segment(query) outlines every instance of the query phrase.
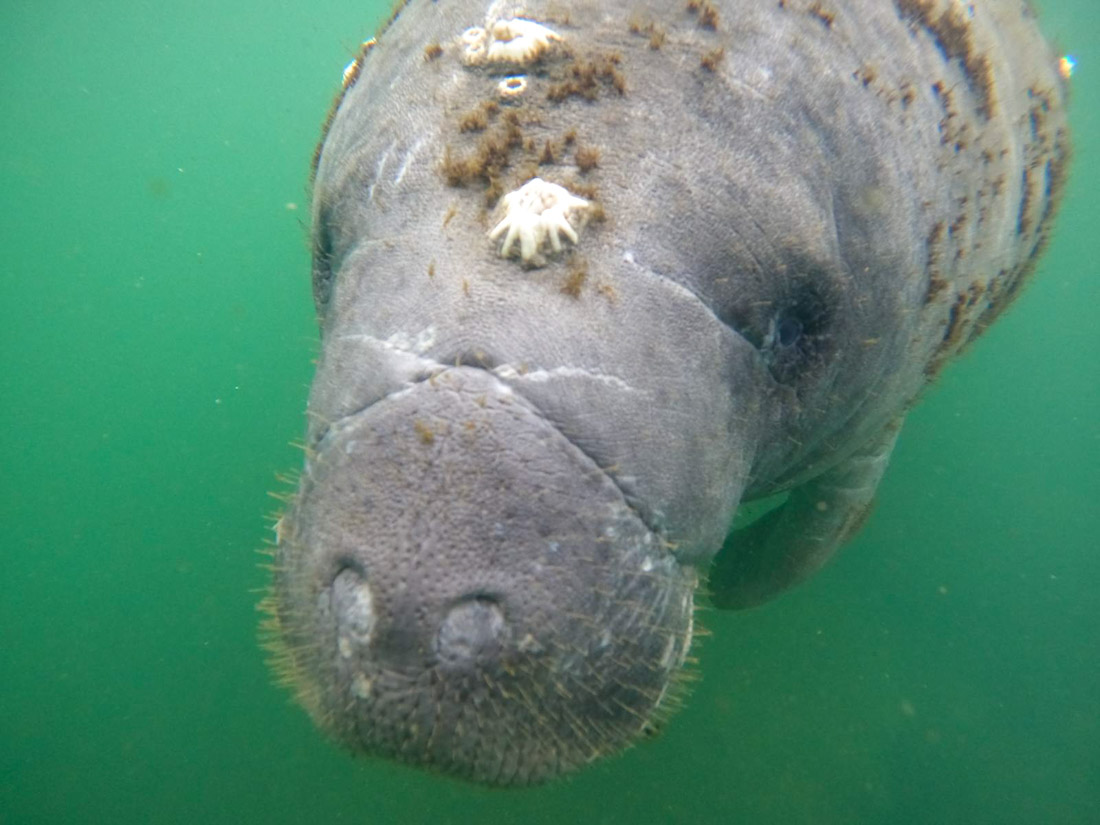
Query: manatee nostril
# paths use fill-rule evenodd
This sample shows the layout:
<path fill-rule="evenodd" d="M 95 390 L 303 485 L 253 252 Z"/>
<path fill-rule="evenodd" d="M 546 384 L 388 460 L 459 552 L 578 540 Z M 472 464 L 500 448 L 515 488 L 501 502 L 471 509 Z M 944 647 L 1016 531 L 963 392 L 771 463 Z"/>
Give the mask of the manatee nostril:
<path fill-rule="evenodd" d="M 488 664 L 498 659 L 507 634 L 507 627 L 503 612 L 495 601 L 485 596 L 477 596 L 460 601 L 454 605 L 443 619 L 436 637 L 436 652 L 442 664 L 459 667 Z"/>
<path fill-rule="evenodd" d="M 356 647 L 362 647 L 370 644 L 372 632 L 376 622 L 374 600 L 370 587 L 361 572 L 346 566 L 335 577 L 332 587 L 332 606 L 338 629 L 337 642 L 340 654 L 345 658 L 349 658 Z"/>

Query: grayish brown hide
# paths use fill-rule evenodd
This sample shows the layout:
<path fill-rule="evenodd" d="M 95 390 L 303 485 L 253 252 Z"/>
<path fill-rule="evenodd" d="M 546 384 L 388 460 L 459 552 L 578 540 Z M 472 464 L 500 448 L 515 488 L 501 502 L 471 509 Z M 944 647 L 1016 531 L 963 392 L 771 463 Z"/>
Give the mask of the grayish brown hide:
<path fill-rule="evenodd" d="M 281 521 L 270 613 L 280 667 L 317 723 L 347 746 L 498 785 L 541 781 L 630 744 L 669 708 L 691 642 L 694 589 L 720 547 L 710 586 L 719 607 L 756 605 L 815 571 L 864 519 L 908 405 L 941 364 L 983 329 L 1015 295 L 1046 240 L 1067 157 L 1062 81 L 1025 4 L 1011 0 L 874 0 L 670 2 L 412 0 L 351 68 L 319 154 L 313 204 L 314 286 L 324 345 L 310 400 L 308 455 L 298 495 Z M 729 534 L 738 503 L 786 491 L 787 503 L 745 530 Z M 575 200 L 555 210 L 547 187 L 533 212 L 520 211 L 518 190 L 534 178 L 562 186 Z"/>

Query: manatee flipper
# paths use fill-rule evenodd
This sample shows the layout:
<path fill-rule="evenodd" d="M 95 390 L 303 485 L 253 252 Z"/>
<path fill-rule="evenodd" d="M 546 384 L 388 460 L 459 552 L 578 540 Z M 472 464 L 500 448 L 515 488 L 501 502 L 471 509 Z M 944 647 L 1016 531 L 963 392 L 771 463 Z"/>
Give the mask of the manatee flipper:
<path fill-rule="evenodd" d="M 823 566 L 838 548 L 859 530 L 870 514 L 876 490 L 888 464 L 902 421 L 900 416 L 853 454 L 832 469 L 792 490 L 786 502 L 746 527 L 731 534 L 712 566 L 709 579 L 712 602 L 720 609 L 741 609 L 759 605 L 807 578 Z"/>

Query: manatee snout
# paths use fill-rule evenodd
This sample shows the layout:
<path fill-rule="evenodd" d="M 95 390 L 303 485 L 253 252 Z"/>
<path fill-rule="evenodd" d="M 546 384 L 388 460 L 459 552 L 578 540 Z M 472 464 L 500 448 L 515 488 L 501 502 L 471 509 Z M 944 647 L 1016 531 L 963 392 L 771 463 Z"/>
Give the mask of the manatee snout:
<path fill-rule="evenodd" d="M 466 367 L 449 369 L 329 426 L 311 454 L 298 498 L 280 525 L 281 568 L 276 573 L 272 611 L 282 640 L 283 668 L 317 723 L 352 750 L 415 762 L 473 780 L 495 784 L 524 784 L 545 780 L 623 746 L 655 724 L 690 646 L 695 573 L 681 566 L 641 520 L 610 477 L 532 406 L 486 372 Z"/>

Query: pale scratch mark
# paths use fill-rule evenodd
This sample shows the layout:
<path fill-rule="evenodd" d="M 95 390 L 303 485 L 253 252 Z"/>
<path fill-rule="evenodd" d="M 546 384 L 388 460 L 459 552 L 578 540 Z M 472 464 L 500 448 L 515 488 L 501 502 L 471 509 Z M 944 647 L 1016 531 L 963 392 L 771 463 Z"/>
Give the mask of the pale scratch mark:
<path fill-rule="evenodd" d="M 393 182 L 395 186 L 400 184 L 406 173 L 407 169 L 424 142 L 424 138 L 420 138 L 405 155 L 400 167 Z"/>
<path fill-rule="evenodd" d="M 411 336 L 405 331 L 399 331 L 384 339 L 365 333 L 351 333 L 340 335 L 340 340 L 346 340 L 359 341 L 385 351 L 422 355 L 432 347 L 435 341 L 435 326 L 430 326 Z"/>
<path fill-rule="evenodd" d="M 376 171 L 373 182 L 368 187 L 368 199 L 373 200 L 375 188 L 377 184 L 381 179 L 387 162 L 391 153 L 397 144 L 391 144 L 382 155 L 379 160 L 376 167 Z"/>
<path fill-rule="evenodd" d="M 591 380 L 599 382 L 624 392 L 639 392 L 639 390 L 621 377 L 577 366 L 564 365 L 548 369 L 538 369 L 521 372 L 517 370 L 511 364 L 503 364 L 496 367 L 493 371 L 499 378 L 509 381 L 523 380 L 538 383 L 546 382 L 558 378 L 578 378 Z"/>

